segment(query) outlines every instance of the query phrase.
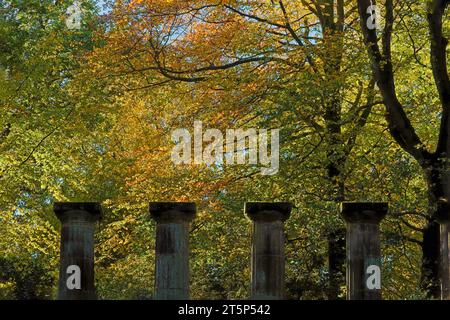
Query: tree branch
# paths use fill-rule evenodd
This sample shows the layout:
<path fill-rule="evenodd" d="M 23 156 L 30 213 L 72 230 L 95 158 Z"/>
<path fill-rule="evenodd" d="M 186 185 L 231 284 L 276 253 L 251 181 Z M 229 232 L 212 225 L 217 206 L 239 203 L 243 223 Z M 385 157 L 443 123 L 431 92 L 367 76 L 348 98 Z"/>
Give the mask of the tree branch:
<path fill-rule="evenodd" d="M 431 44 L 431 48 L 430 57 L 435 83 L 438 90 L 442 106 L 442 115 L 439 139 L 436 154 L 439 156 L 443 153 L 450 157 L 450 114 L 450 81 L 447 66 L 446 50 L 448 43 L 448 39 L 445 38 L 443 32 L 443 18 L 444 12 L 449 3 L 449 0 L 434 0 L 429 3 L 428 14 L 427 16 L 428 20 Z"/>
<path fill-rule="evenodd" d="M 364 38 L 372 64 L 375 79 L 380 90 L 387 110 L 387 119 L 389 126 L 390 133 L 400 146 L 417 160 L 422 166 L 426 165 L 431 156 L 417 134 L 404 110 L 403 106 L 398 99 L 396 92 L 391 55 L 391 40 L 394 20 L 393 11 L 393 0 L 386 0 L 386 25 L 383 33 L 382 42 L 383 52 L 381 53 L 378 44 L 377 31 L 369 29 L 366 23 L 371 17 L 366 11 L 374 1 L 366 0 L 358 0 L 358 5 L 362 31 L 363 31 Z"/>

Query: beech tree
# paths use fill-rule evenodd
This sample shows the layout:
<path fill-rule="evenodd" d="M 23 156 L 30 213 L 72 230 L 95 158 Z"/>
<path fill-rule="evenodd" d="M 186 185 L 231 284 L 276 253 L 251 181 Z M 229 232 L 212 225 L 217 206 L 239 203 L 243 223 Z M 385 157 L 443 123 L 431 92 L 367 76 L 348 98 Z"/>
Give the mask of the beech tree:
<path fill-rule="evenodd" d="M 395 71 L 393 61 L 392 39 L 396 34 L 396 25 L 402 23 L 402 19 L 397 10 L 405 4 L 391 0 L 386 0 L 384 4 L 385 14 L 385 25 L 382 32 L 377 32 L 377 28 L 369 28 L 367 21 L 372 18 L 372 12 L 368 10 L 371 5 L 375 5 L 375 1 L 365 0 L 358 0 L 358 5 L 362 30 L 372 64 L 373 72 L 387 111 L 386 117 L 391 135 L 399 145 L 419 163 L 421 167 L 428 186 L 429 208 L 429 221 L 423 233 L 422 251 L 423 255 L 422 269 L 423 287 L 434 297 L 447 297 L 449 284 L 448 255 L 445 244 L 448 240 L 448 226 L 450 210 L 449 204 L 450 194 L 450 83 L 447 63 L 448 27 L 448 0 L 429 0 L 424 3 L 412 1 L 408 3 L 411 12 L 422 9 L 421 5 L 426 6 L 425 12 L 429 35 L 429 54 L 433 77 L 441 107 L 441 111 L 434 116 L 440 118 L 439 134 L 434 150 L 430 150 L 416 132 L 404 105 L 398 97 L 395 80 Z"/>
<path fill-rule="evenodd" d="M 54 298 L 58 271 L 59 225 L 52 208 L 54 201 L 101 201 L 105 216 L 96 228 L 96 285 L 100 299 L 150 299 L 153 295 L 155 244 L 155 223 L 148 219 L 148 201 L 195 201 L 199 212 L 190 229 L 191 294 L 194 299 L 247 299 L 251 261 L 251 223 L 242 212 L 245 201 L 290 201 L 294 206 L 290 219 L 286 221 L 286 296 L 290 299 L 333 299 L 345 297 L 343 223 L 337 211 L 340 201 L 387 201 L 391 210 L 381 226 L 383 299 L 424 299 L 420 284 L 421 272 L 424 290 L 439 285 L 438 259 L 439 233 L 438 195 L 422 175 L 441 178 L 432 168 L 446 163 L 435 154 L 444 109 L 435 83 L 429 56 L 430 36 L 422 27 L 428 24 L 426 6 L 419 0 L 398 1 L 393 7 L 395 27 L 391 34 L 391 72 L 396 81 L 395 91 L 400 105 L 386 112 L 384 95 L 375 86 L 384 83 L 373 73 L 366 46 L 370 44 L 361 32 L 357 1 L 336 0 L 125 0 L 105 1 L 110 7 L 100 15 L 89 1 L 80 1 L 86 11 L 79 30 L 68 30 L 64 22 L 65 10 L 73 1 L 29 0 L 0 1 L 0 241 L 0 298 Z M 225 133 L 227 129 L 280 129 L 279 173 L 272 176 L 261 176 L 259 164 L 196 163 L 176 165 L 171 157 L 175 144 L 171 134 L 179 128 L 192 132 L 194 121 L 202 121 L 204 127 Z M 443 13 L 442 36 L 448 37 L 448 13 Z M 405 147 L 416 155 L 426 155 L 421 163 Z M 423 144 L 414 145 L 414 132 Z M 438 180 L 445 194 L 444 180 Z M 384 71 L 384 59 L 378 66 Z"/>
<path fill-rule="evenodd" d="M 375 99 L 374 80 L 355 76 L 366 68 L 365 57 L 361 54 L 363 47 L 358 48 L 360 34 L 355 31 L 357 23 L 355 6 L 340 0 L 302 1 L 222 1 L 171 1 L 145 1 L 117 2 L 112 16 L 117 28 L 108 35 L 108 52 L 114 51 L 118 43 L 128 48 L 110 60 L 117 75 L 139 77 L 147 81 L 134 88 L 143 90 L 173 82 L 200 83 L 195 91 L 206 90 L 217 96 L 218 90 L 244 92 L 244 85 L 250 84 L 257 89 L 249 92 L 247 98 L 252 101 L 252 105 L 262 101 L 272 101 L 273 107 L 256 115 L 256 120 L 282 122 L 269 114 L 292 114 L 283 124 L 290 125 L 289 134 L 309 135 L 298 129 L 299 123 L 305 124 L 318 138 L 313 143 L 312 153 L 324 144 L 327 156 L 322 161 L 322 167 L 326 172 L 327 200 L 336 203 L 346 200 L 346 173 L 351 165 L 348 160 L 356 141 L 374 106 L 381 103 Z M 344 279 L 344 258 L 343 226 L 335 223 L 328 228 L 330 255 L 330 298 L 338 298 Z M 221 104 L 225 105 L 233 97 L 229 94 L 224 96 Z M 236 109 L 235 113 L 245 119 L 245 114 Z M 308 94 L 306 88 L 314 88 L 314 94 Z M 204 114 L 205 110 L 198 110 L 192 114 Z M 336 210 L 332 209 L 337 221 L 339 220 Z M 304 150 L 296 150 L 301 158 Z M 233 108 L 242 108 L 236 102 Z M 226 90 L 233 84 L 237 87 Z"/>

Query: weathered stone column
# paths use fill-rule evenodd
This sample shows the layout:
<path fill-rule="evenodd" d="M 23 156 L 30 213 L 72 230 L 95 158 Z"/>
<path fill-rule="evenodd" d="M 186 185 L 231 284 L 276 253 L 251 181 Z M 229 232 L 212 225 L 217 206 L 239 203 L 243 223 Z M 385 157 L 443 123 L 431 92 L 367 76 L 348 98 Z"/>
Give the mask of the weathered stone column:
<path fill-rule="evenodd" d="M 347 224 L 346 246 L 347 258 L 347 269 L 346 273 L 347 289 L 347 300 L 381 300 L 381 257 L 379 224 L 388 212 L 388 203 L 342 203 L 341 214 Z"/>
<path fill-rule="evenodd" d="M 450 286 L 450 223 L 448 223 L 447 226 L 447 260 L 449 264 L 448 266 L 448 270 L 449 288 Z M 447 293 L 447 300 L 450 300 L 450 289 L 449 289 Z"/>
<path fill-rule="evenodd" d="M 439 270 L 440 276 L 439 276 L 441 284 L 441 300 L 450 300 L 450 272 L 449 263 L 450 263 L 449 259 L 450 255 L 449 248 L 449 229 L 450 223 L 441 223 L 440 226 L 440 263 Z"/>
<path fill-rule="evenodd" d="M 251 281 L 251 299 L 256 300 L 264 300 L 268 299 L 275 300 L 284 298 L 285 282 L 285 256 L 284 221 L 289 218 L 292 207 L 291 203 L 266 203 L 254 202 L 245 204 L 245 212 L 253 222 L 252 264 L 251 265 L 252 272 Z"/>
<path fill-rule="evenodd" d="M 182 300 L 189 299 L 189 223 L 194 219 L 196 212 L 196 207 L 195 203 L 162 202 L 152 202 L 149 207 L 151 216 L 156 222 L 156 254 L 155 258 L 156 262 L 155 273 L 155 300 Z"/>
<path fill-rule="evenodd" d="M 60 269 L 59 276 L 58 299 L 63 300 L 87 300 L 96 299 L 95 285 L 94 280 L 94 230 L 96 222 L 101 219 L 102 214 L 100 204 L 96 203 L 67 203 L 54 203 L 54 211 L 61 223 Z"/>
<path fill-rule="evenodd" d="M 450 300 L 450 267 L 449 238 L 450 216 L 450 204 L 446 198 L 443 198 L 438 201 L 435 219 L 439 224 L 439 246 L 440 250 L 439 253 L 438 270 L 439 274 L 440 296 L 441 300 Z"/>

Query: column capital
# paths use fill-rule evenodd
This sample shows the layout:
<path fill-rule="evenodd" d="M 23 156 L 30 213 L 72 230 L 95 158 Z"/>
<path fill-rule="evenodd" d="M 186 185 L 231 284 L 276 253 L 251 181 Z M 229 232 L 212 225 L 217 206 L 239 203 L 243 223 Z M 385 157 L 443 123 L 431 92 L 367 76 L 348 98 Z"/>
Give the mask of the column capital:
<path fill-rule="evenodd" d="M 288 202 L 278 202 L 274 203 L 270 202 L 246 202 L 244 210 L 248 217 L 253 221 L 284 221 L 288 219 L 290 215 L 292 208 L 292 204 Z"/>
<path fill-rule="evenodd" d="M 157 222 L 170 222 L 181 221 L 188 222 L 192 221 L 195 217 L 196 213 L 196 204 L 193 202 L 150 202 L 149 207 L 150 216 Z"/>
<path fill-rule="evenodd" d="M 102 211 L 101 204 L 96 202 L 55 202 L 54 205 L 54 212 L 55 214 L 61 222 L 72 221 L 86 221 L 95 222 L 101 220 L 102 216 Z"/>
<path fill-rule="evenodd" d="M 343 202 L 341 205 L 341 215 L 347 223 L 371 223 L 378 224 L 385 217 L 388 212 L 388 203 L 380 202 Z"/>

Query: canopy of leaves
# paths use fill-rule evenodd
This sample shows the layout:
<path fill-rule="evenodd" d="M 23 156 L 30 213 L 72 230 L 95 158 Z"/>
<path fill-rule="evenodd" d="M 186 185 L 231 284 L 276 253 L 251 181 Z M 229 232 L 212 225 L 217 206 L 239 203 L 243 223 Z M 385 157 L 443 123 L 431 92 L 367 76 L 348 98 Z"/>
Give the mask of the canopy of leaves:
<path fill-rule="evenodd" d="M 383 291 L 384 299 L 414 299 L 424 297 L 419 287 L 422 231 L 429 219 L 427 186 L 419 165 L 394 142 L 387 129 L 382 98 L 376 89 L 359 24 L 356 5 L 350 1 L 256 1 L 116 0 L 99 9 L 95 2 L 83 1 L 82 29 L 68 30 L 64 21 L 69 1 L 0 1 L 0 298 L 24 299 L 31 298 L 50 299 L 55 297 L 59 257 L 59 224 L 51 209 L 55 201 L 100 201 L 106 214 L 96 230 L 96 283 L 100 299 L 149 299 L 153 297 L 155 225 L 148 217 L 148 201 L 196 201 L 199 212 L 191 227 L 191 297 L 198 299 L 246 299 L 250 290 L 251 222 L 242 214 L 245 201 L 291 201 L 295 207 L 286 225 L 286 287 L 288 299 L 326 299 L 329 281 L 327 236 L 344 225 L 339 215 L 339 201 L 389 201 L 390 213 L 382 225 Z M 426 23 L 427 8 L 424 1 L 408 0 L 397 4 L 395 34 L 392 46 L 398 94 L 423 141 L 431 150 L 439 132 L 440 108 L 432 83 Z M 258 165 L 175 165 L 171 159 L 173 129 L 186 128 L 192 132 L 194 121 L 202 121 L 204 128 L 228 129 L 237 128 L 281 129 L 279 174 L 263 176 Z M 450 32 L 449 19 L 444 19 L 447 38 Z"/>

